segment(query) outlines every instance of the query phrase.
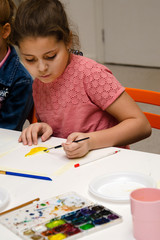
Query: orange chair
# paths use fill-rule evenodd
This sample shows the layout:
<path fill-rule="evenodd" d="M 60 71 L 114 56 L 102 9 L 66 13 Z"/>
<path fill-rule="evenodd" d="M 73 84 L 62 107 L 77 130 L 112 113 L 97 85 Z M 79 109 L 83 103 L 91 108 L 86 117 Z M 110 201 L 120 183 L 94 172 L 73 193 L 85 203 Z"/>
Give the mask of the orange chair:
<path fill-rule="evenodd" d="M 28 119 L 30 123 L 30 124 L 35 123 L 37 122 L 36 113 L 34 105 L 28 117 Z"/>
<path fill-rule="evenodd" d="M 138 89 L 130 88 L 126 87 L 125 89 L 128 94 L 137 102 L 149 104 L 153 105 L 160 106 L 160 92 L 157 92 L 148 90 Z M 146 116 L 151 125 L 152 128 L 160 129 L 160 115 L 148 112 L 144 112 L 144 113 Z"/>

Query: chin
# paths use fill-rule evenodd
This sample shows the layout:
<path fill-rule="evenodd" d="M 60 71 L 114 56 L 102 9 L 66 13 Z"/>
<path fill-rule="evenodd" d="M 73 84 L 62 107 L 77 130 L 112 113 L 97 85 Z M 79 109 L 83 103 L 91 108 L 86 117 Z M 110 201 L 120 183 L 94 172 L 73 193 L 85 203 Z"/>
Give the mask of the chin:
<path fill-rule="evenodd" d="M 54 79 L 52 78 L 47 78 L 49 79 L 45 78 L 38 78 L 41 82 L 46 83 L 50 83 L 54 81 Z"/>
<path fill-rule="evenodd" d="M 50 83 L 54 81 L 53 79 L 51 80 L 47 80 L 39 79 L 41 82 L 46 83 Z"/>

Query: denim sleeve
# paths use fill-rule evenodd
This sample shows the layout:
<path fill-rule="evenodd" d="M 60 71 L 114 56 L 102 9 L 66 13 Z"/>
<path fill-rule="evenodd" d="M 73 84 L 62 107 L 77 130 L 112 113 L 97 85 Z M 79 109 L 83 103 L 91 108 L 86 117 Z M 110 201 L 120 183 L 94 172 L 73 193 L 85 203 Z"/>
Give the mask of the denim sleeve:
<path fill-rule="evenodd" d="M 3 106 L 0 111 L 0 128 L 4 128 L 8 129 L 17 130 L 21 131 L 24 123 L 28 116 L 31 109 L 33 105 L 32 92 L 32 83 L 31 79 L 20 79 L 22 80 L 18 81 L 11 87 L 10 92 L 3 105 Z"/>

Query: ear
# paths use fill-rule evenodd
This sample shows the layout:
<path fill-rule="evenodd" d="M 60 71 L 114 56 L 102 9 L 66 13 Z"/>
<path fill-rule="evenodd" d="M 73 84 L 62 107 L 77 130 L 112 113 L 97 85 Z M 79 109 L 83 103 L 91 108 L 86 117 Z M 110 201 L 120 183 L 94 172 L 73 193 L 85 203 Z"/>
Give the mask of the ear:
<path fill-rule="evenodd" d="M 11 32 L 11 27 L 9 23 L 7 23 L 1 28 L 3 28 L 2 33 L 2 35 L 3 39 L 7 39 L 9 36 Z"/>

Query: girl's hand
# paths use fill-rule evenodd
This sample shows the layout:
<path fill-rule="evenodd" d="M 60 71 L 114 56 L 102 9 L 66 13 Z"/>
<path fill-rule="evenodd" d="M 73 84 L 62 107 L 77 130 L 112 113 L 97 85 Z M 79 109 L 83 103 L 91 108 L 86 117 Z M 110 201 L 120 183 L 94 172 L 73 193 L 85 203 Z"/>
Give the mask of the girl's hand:
<path fill-rule="evenodd" d="M 84 138 L 89 136 L 89 134 L 82 133 L 76 132 L 71 134 L 70 134 L 67 139 L 66 143 L 64 143 L 62 144 L 63 148 L 66 153 L 67 157 L 71 159 L 73 158 L 77 158 L 81 157 L 85 155 L 89 152 L 90 148 L 90 139 L 89 139 L 82 141 L 76 143 L 74 142 L 73 141 Z"/>
<path fill-rule="evenodd" d="M 23 142 L 24 145 L 27 145 L 27 143 L 30 147 L 33 144 L 37 145 L 38 141 L 38 136 L 41 135 L 41 139 L 42 141 L 46 141 L 53 133 L 53 131 L 51 127 L 46 123 L 40 122 L 42 123 L 35 123 L 30 125 L 25 129 L 23 130 L 18 140 L 19 142 Z"/>

